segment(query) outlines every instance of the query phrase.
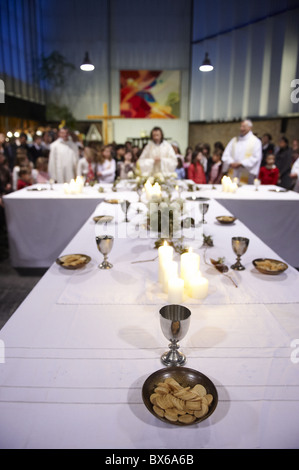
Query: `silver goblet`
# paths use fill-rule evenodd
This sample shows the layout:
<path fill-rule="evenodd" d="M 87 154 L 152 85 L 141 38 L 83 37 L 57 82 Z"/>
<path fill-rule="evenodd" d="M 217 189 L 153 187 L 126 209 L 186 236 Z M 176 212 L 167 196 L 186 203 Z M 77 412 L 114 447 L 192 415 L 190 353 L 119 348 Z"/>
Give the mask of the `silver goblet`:
<path fill-rule="evenodd" d="M 203 217 L 202 218 L 202 224 L 206 224 L 207 223 L 204 218 L 204 217 L 207 212 L 209 208 L 209 204 L 207 203 L 203 203 L 199 204 L 199 207 Z"/>
<path fill-rule="evenodd" d="M 238 270 L 238 271 L 245 270 L 245 267 L 241 264 L 240 259 L 241 261 L 241 256 L 246 252 L 249 244 L 249 240 L 248 238 L 240 237 L 233 237 L 232 240 L 232 246 L 233 250 L 237 256 L 237 260 L 235 264 L 231 266 L 231 269 Z"/>
<path fill-rule="evenodd" d="M 128 210 L 131 204 L 129 201 L 125 200 L 123 201 L 121 201 L 121 207 L 123 211 L 125 214 L 125 222 L 128 223 L 129 221 L 127 216 Z"/>
<path fill-rule="evenodd" d="M 137 191 L 138 197 L 139 197 L 138 202 L 142 202 L 142 197 L 143 189 L 142 187 L 138 187 L 136 191 Z"/>
<path fill-rule="evenodd" d="M 110 252 L 113 246 L 114 241 L 114 237 L 109 235 L 103 235 L 101 236 L 97 236 L 96 239 L 97 247 L 100 252 L 104 255 L 104 260 L 98 267 L 101 269 L 110 269 L 114 266 L 112 264 L 108 262 L 108 255 Z"/>
<path fill-rule="evenodd" d="M 170 342 L 169 347 L 169 351 L 166 351 L 161 357 L 162 363 L 167 366 L 183 366 L 186 362 L 186 356 L 178 350 L 179 346 L 178 342 L 185 337 L 189 328 L 190 322 L 191 311 L 185 307 L 180 305 L 167 305 L 160 309 L 160 323 L 163 334 Z"/>

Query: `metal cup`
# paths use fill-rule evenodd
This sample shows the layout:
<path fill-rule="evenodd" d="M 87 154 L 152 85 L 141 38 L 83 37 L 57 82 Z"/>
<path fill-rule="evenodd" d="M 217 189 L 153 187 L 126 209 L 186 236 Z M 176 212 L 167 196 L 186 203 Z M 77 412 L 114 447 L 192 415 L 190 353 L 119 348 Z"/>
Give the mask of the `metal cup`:
<path fill-rule="evenodd" d="M 233 237 L 232 240 L 232 246 L 233 250 L 237 256 L 237 260 L 236 263 L 231 266 L 231 269 L 238 270 L 238 271 L 245 270 L 245 267 L 241 264 L 240 259 L 241 261 L 241 256 L 246 252 L 249 244 L 249 240 L 248 238 L 240 237 Z"/>
<path fill-rule="evenodd" d="M 114 266 L 108 262 L 108 255 L 110 252 L 113 246 L 114 241 L 114 237 L 109 235 L 105 235 L 101 236 L 97 236 L 96 239 L 97 247 L 100 252 L 104 255 L 104 260 L 98 267 L 101 269 L 110 269 Z"/>
<path fill-rule="evenodd" d="M 162 363 L 167 366 L 180 366 L 186 364 L 186 357 L 183 353 L 179 351 L 179 346 L 178 342 L 185 337 L 189 329 L 190 321 L 191 311 L 185 307 L 180 305 L 167 305 L 160 309 L 160 323 L 163 334 L 170 342 L 169 347 L 169 351 L 166 351 L 161 357 Z"/>

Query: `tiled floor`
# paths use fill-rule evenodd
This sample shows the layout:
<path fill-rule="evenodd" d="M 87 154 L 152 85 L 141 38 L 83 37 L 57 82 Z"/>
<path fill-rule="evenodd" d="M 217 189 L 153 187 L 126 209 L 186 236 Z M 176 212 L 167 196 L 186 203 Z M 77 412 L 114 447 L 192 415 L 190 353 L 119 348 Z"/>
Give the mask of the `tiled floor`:
<path fill-rule="evenodd" d="M 17 270 L 11 267 L 9 256 L 9 250 L 6 231 L 4 227 L 0 227 L 0 330 L 16 310 L 37 283 L 44 273 L 44 270 Z"/>

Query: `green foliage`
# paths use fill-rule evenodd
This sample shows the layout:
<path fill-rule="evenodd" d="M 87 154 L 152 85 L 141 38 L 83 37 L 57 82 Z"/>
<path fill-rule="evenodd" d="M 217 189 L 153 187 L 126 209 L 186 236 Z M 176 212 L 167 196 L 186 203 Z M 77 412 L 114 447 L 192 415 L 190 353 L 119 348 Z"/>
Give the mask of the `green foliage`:
<path fill-rule="evenodd" d="M 46 117 L 47 121 L 51 122 L 52 121 L 65 121 L 65 125 L 70 129 L 74 130 L 76 127 L 76 120 L 67 106 L 60 106 L 54 103 L 49 103 L 46 107 Z"/>
<path fill-rule="evenodd" d="M 68 78 L 70 73 L 75 70 L 75 66 L 71 63 L 66 60 L 64 56 L 57 51 L 53 51 L 48 57 L 42 56 L 39 70 L 41 79 L 48 84 L 50 88 L 60 88 L 64 86 L 66 82 L 66 78 Z"/>

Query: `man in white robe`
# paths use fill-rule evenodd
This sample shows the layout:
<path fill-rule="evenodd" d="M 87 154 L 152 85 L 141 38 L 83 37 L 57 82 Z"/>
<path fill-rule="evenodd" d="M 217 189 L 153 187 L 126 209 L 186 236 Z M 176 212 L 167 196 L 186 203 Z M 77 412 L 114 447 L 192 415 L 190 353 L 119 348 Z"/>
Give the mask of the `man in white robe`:
<path fill-rule="evenodd" d="M 142 174 L 148 176 L 158 173 L 162 173 L 165 177 L 175 173 L 178 164 L 177 157 L 171 144 L 164 140 L 163 132 L 160 128 L 156 127 L 151 131 L 151 139 L 142 152 L 138 160 L 138 164 Z"/>
<path fill-rule="evenodd" d="M 79 158 L 79 154 L 77 145 L 73 142 L 69 134 L 68 130 L 63 128 L 59 130 L 59 138 L 50 145 L 50 150 L 48 167 L 48 171 L 51 178 L 55 180 L 57 184 L 69 183 L 72 179 L 76 178 L 77 167 Z"/>
<path fill-rule="evenodd" d="M 232 176 L 238 178 L 251 184 L 253 183 L 254 179 L 258 177 L 262 156 L 262 145 L 261 140 L 252 133 L 252 122 L 249 120 L 245 120 L 241 122 L 240 131 L 240 135 L 231 139 L 225 149 L 222 157 L 223 167 L 223 173 L 229 172 L 229 170 L 232 170 Z"/>
<path fill-rule="evenodd" d="M 291 169 L 291 173 L 290 176 L 293 180 L 295 185 L 294 184 L 293 190 L 297 192 L 299 192 L 299 158 L 297 158 L 293 164 Z"/>

